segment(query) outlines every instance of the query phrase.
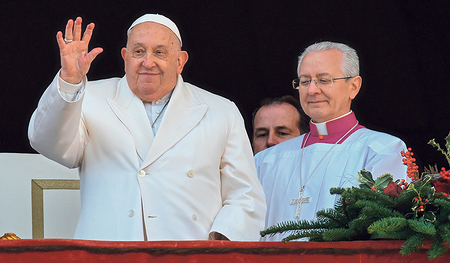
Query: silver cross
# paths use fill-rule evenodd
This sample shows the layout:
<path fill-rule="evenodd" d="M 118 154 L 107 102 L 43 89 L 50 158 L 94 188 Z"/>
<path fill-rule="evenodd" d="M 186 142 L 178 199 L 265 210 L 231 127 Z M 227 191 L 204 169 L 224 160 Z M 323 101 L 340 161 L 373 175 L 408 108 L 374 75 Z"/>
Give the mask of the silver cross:
<path fill-rule="evenodd" d="M 310 201 L 310 197 L 307 197 L 303 198 L 304 191 L 303 187 L 299 193 L 299 198 L 297 199 L 291 199 L 290 205 L 291 204 L 297 204 L 297 210 L 296 208 L 295 218 L 300 218 L 300 214 L 302 205 L 302 203 L 309 203 Z"/>

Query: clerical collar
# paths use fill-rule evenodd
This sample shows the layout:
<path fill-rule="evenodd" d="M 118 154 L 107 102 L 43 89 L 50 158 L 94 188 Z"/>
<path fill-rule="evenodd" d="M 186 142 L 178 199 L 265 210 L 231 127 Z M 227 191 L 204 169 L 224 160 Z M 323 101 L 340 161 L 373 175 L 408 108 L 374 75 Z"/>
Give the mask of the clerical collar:
<path fill-rule="evenodd" d="M 364 126 L 357 124 L 357 120 L 354 113 L 351 110 L 350 112 L 337 118 L 331 120 L 323 123 L 318 123 L 310 122 L 310 136 L 304 136 L 304 140 L 309 139 L 306 143 L 304 142 L 301 144 L 307 146 L 316 143 L 329 143 L 333 144 L 337 142 L 345 134 L 351 129 L 353 129 L 338 143 L 342 143 L 349 136 L 358 129 L 365 128 Z M 354 129 L 351 128 L 357 125 Z"/>

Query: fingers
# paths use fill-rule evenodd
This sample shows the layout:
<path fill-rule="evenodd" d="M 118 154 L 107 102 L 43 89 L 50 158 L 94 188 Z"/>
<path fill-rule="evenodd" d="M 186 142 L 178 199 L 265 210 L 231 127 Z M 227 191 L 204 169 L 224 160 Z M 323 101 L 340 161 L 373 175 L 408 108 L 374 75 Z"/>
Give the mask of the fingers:
<path fill-rule="evenodd" d="M 60 49 L 61 50 L 65 45 L 66 44 L 62 36 L 64 34 L 60 31 L 58 31 L 56 37 L 58 45 Z"/>
<path fill-rule="evenodd" d="M 103 52 L 103 49 L 101 48 L 95 48 L 89 52 L 86 56 L 86 60 L 90 63 L 88 64 L 92 63 L 92 62 L 97 56 L 98 55 Z"/>
<path fill-rule="evenodd" d="M 74 23 L 72 19 L 68 20 L 68 21 L 66 25 L 65 32 L 65 39 L 68 40 L 73 40 L 73 23 Z"/>
<path fill-rule="evenodd" d="M 73 38 L 72 40 L 77 41 L 81 40 L 82 24 L 82 19 L 81 17 L 77 17 L 75 23 L 74 27 Z"/>
<path fill-rule="evenodd" d="M 65 35 L 64 39 L 68 42 L 76 41 L 80 41 L 81 39 L 81 34 L 82 30 L 81 26 L 83 22 L 83 20 L 81 17 L 77 17 L 74 22 L 71 18 L 68 22 L 67 20 Z M 91 26 L 90 33 L 91 35 L 92 33 L 92 29 L 95 27 Z M 88 27 L 86 30 L 89 30 L 89 25 Z"/>
<path fill-rule="evenodd" d="M 82 31 L 82 18 L 78 16 L 75 20 L 69 19 L 65 27 L 65 31 L 63 34 L 61 31 L 57 32 L 56 37 L 60 51 L 61 63 L 61 77 L 66 81 L 70 83 L 77 83 L 88 73 L 91 63 L 99 54 L 103 52 L 103 48 L 95 48 L 88 53 L 88 48 L 93 32 L 95 26 L 93 22 L 86 26 L 84 35 Z"/>
<path fill-rule="evenodd" d="M 65 35 L 64 40 L 66 40 L 66 42 L 79 41 L 81 40 L 82 30 L 82 19 L 81 17 L 77 17 L 75 21 L 71 19 L 67 22 L 65 30 Z M 88 43 L 94 27 L 93 23 L 92 23 L 87 26 L 85 34 L 84 32 L 83 41 L 86 34 L 87 33 L 88 35 Z"/>
<path fill-rule="evenodd" d="M 86 29 L 83 36 L 83 41 L 87 42 L 88 43 L 89 43 L 92 36 L 93 30 L 95 26 L 95 24 L 94 23 L 90 23 L 86 28 Z"/>

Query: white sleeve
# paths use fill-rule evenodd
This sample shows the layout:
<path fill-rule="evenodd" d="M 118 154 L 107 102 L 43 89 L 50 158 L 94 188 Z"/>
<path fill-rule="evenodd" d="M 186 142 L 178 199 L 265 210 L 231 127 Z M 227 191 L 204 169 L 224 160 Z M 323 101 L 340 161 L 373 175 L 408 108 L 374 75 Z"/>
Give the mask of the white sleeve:
<path fill-rule="evenodd" d="M 28 129 L 28 136 L 32 147 L 37 151 L 48 158 L 70 168 L 78 167 L 81 163 L 84 148 L 88 141 L 88 135 L 82 114 L 82 102 L 84 93 L 80 92 L 86 84 L 82 84 L 80 89 L 76 91 L 78 99 L 74 100 L 67 100 L 75 97 L 66 94 L 69 93 L 74 93 L 69 89 L 74 87 L 67 86 L 64 82 L 60 87 L 59 72 L 40 99 L 38 105 L 31 118 Z"/>

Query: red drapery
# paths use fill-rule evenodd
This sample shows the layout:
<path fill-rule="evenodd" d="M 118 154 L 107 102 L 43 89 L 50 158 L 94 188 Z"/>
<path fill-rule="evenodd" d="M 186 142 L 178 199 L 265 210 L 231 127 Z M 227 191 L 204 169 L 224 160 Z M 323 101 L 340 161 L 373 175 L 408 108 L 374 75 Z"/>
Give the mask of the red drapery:
<path fill-rule="evenodd" d="M 400 240 L 385 240 L 338 242 L 292 242 L 285 244 L 274 242 L 241 242 L 219 241 L 137 241 L 130 242 L 57 239 L 24 239 L 22 240 L 0 240 L 0 262 L 126 262 L 130 261 L 137 262 L 149 261 L 154 262 L 284 262 L 343 262 L 347 263 L 356 262 L 393 262 L 398 263 L 411 262 L 450 262 L 450 253 L 445 254 L 445 256 L 429 261 L 426 252 L 431 244 L 427 243 L 416 252 L 408 256 L 400 255 L 399 250 L 404 241 Z"/>

